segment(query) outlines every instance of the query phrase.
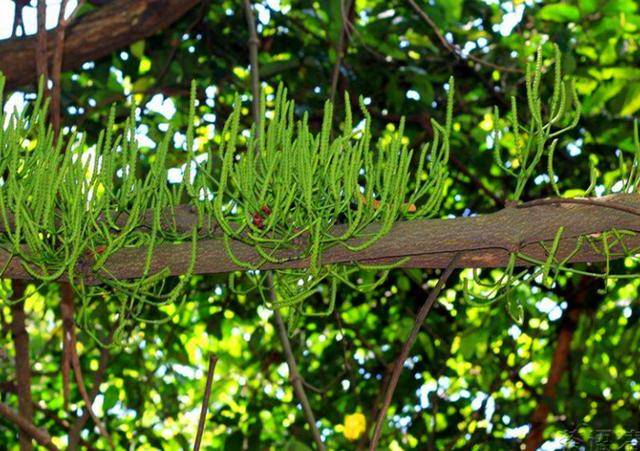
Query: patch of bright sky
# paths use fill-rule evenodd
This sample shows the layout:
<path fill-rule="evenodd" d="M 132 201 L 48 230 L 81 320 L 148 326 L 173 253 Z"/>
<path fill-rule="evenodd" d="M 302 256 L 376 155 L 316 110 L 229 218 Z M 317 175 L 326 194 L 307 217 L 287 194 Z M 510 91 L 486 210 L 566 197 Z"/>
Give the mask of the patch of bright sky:
<path fill-rule="evenodd" d="M 163 115 L 167 119 L 171 119 L 177 111 L 174 103 L 171 98 L 167 98 L 161 94 L 155 94 L 152 98 L 146 105 L 146 109 Z"/>
<path fill-rule="evenodd" d="M 547 297 L 543 298 L 543 299 L 536 303 L 536 308 L 541 312 L 547 314 L 549 319 L 552 321 L 559 319 L 562 315 L 562 306 L 557 303 L 551 299 Z"/>
<path fill-rule="evenodd" d="M 567 145 L 567 150 L 568 150 L 571 157 L 574 157 L 580 155 L 582 151 L 581 148 L 583 144 L 583 140 L 580 138 L 574 142 Z"/>
<path fill-rule="evenodd" d="M 522 439 L 526 436 L 530 429 L 530 425 L 523 425 L 523 426 L 512 428 L 507 428 L 505 431 L 505 435 L 503 436 L 507 439 L 511 439 L 514 438 L 518 439 Z"/>
<path fill-rule="evenodd" d="M 15 7 L 14 1 L 9 0 L 0 0 L 0 39 L 6 39 L 11 37 L 13 29 L 13 22 Z M 22 9 L 23 25 L 27 35 L 35 34 L 37 29 L 37 22 L 36 18 L 37 12 L 35 6 L 28 6 Z M 60 8 L 60 0 L 47 0 L 47 7 L 45 24 L 47 29 L 51 29 L 56 26 Z M 74 10 L 78 4 L 77 0 L 70 0 L 67 4 L 65 15 L 67 18 Z M 18 30 L 18 34 L 22 33 Z"/>
<path fill-rule="evenodd" d="M 169 183 L 181 183 L 183 179 L 186 169 L 186 163 L 181 166 L 176 168 L 170 168 L 168 171 L 168 179 Z M 198 169 L 198 165 L 202 164 L 208 160 L 208 154 L 204 153 L 197 156 L 190 162 L 191 165 L 190 170 L 190 183 L 193 184 L 195 179 L 196 174 Z"/>
<path fill-rule="evenodd" d="M 543 451 L 552 451 L 566 449 L 568 448 L 570 444 L 568 438 L 556 438 L 545 442 L 539 449 Z"/>
<path fill-rule="evenodd" d="M 493 26 L 494 31 L 499 32 L 504 36 L 511 34 L 512 30 L 520 23 L 523 17 L 524 11 L 527 6 L 533 6 L 533 0 L 527 0 L 516 5 L 512 2 L 501 2 L 498 0 L 485 0 L 485 3 L 490 4 L 500 4 L 501 8 L 506 11 L 503 17 L 502 22 Z"/>

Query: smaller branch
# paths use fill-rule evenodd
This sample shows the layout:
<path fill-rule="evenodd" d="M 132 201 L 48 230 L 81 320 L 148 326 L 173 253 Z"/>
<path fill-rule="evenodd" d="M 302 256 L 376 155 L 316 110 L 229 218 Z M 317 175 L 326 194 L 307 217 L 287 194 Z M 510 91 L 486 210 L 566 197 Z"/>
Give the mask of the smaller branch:
<path fill-rule="evenodd" d="M 59 450 L 52 442 L 51 436 L 44 430 L 38 428 L 31 422 L 5 404 L 0 402 L 0 415 L 2 416 L 12 423 L 19 427 L 21 434 L 25 433 L 30 437 L 49 450 Z"/>
<path fill-rule="evenodd" d="M 299 373 L 288 336 L 285 324 L 279 311 L 276 307 L 274 310 L 274 317 L 279 337 L 283 347 L 289 370 L 289 377 L 294 389 L 297 398 L 301 405 L 315 443 L 319 451 L 324 451 L 325 447 L 317 427 L 315 417 L 307 397 L 302 381 L 303 380 Z M 276 296 L 272 287 L 271 292 L 272 298 Z"/>
<path fill-rule="evenodd" d="M 14 10 L 14 16 L 12 28 L 12 32 L 11 37 L 16 38 L 18 29 L 19 27 L 23 36 L 25 33 L 22 16 L 23 12 L 23 8 L 25 7 L 29 0 L 14 0 L 15 7 Z"/>
<path fill-rule="evenodd" d="M 449 42 L 444 36 L 436 24 L 426 12 L 413 0 L 406 0 L 409 4 L 420 17 L 427 23 L 439 40 L 443 48 L 451 53 L 459 59 L 472 61 L 490 68 L 505 72 L 517 73 L 521 73 L 522 71 L 516 68 L 503 66 L 489 62 L 470 54 L 463 56 L 460 48 L 456 45 Z"/>
<path fill-rule="evenodd" d="M 60 308 L 62 321 L 62 359 L 61 370 L 63 390 L 63 409 L 67 412 L 70 396 L 70 373 L 71 365 L 70 338 L 75 326 L 73 316 L 73 292 L 70 284 L 66 283 L 60 283 L 61 304 Z"/>
<path fill-rule="evenodd" d="M 346 0 L 346 5 L 341 0 L 340 3 L 342 28 L 336 48 L 336 60 L 333 68 L 332 75 L 330 93 L 330 100 L 332 104 L 335 104 L 335 98 L 337 91 L 337 87 L 342 60 L 349 42 L 348 36 L 349 16 L 355 1 L 351 0 Z M 346 6 L 346 15 L 342 8 Z"/>
<path fill-rule="evenodd" d="M 423 323 L 440 293 L 444 287 L 448 279 L 454 270 L 461 253 L 457 253 L 451 260 L 447 267 L 440 276 L 436 285 L 429 294 L 425 302 L 418 312 L 414 325 L 395 362 L 391 376 L 387 387 L 385 391 L 384 401 L 377 418 L 371 443 L 369 449 L 373 451 L 377 448 L 386 414 L 392 400 L 393 395 L 398 383 L 401 372 L 402 372 L 404 363 L 407 358 L 411 348 L 415 342 Z"/>
<path fill-rule="evenodd" d="M 43 414 L 47 418 L 53 421 L 60 427 L 64 429 L 70 429 L 72 426 L 70 422 L 64 419 L 60 418 L 56 412 L 52 410 L 47 409 L 46 407 L 34 402 L 33 405 L 35 410 L 37 410 Z M 89 451 L 96 451 L 92 444 L 85 440 L 81 438 L 80 442 L 82 445 L 84 450 Z"/>
<path fill-rule="evenodd" d="M 68 0 L 61 0 L 60 9 L 58 17 L 58 23 L 55 34 L 55 42 L 52 63 L 52 84 L 53 82 L 52 93 L 51 118 L 56 141 L 60 132 L 61 124 L 61 89 L 60 82 L 62 63 L 64 48 L 65 31 L 70 19 L 65 19 L 64 15 L 67 7 Z M 78 10 L 82 2 L 79 2 L 76 12 Z"/>
<path fill-rule="evenodd" d="M 215 367 L 218 359 L 214 354 L 210 354 L 204 397 L 202 403 L 194 448 L 194 451 L 199 451 L 204 431 L 211 390 Z"/>
<path fill-rule="evenodd" d="M 93 385 L 89 395 L 92 405 L 100 391 L 99 389 L 108 366 L 109 358 L 109 347 L 106 346 L 101 349 L 98 367 L 93 376 Z M 77 419 L 70 431 L 69 436 L 69 445 L 68 449 L 72 451 L 76 449 L 78 445 L 82 440 L 80 434 L 83 428 L 90 416 L 90 411 L 85 409 L 81 417 Z M 115 325 L 110 331 L 106 341 L 107 345 L 111 343 L 115 329 Z"/>
<path fill-rule="evenodd" d="M 373 402 L 368 416 L 367 424 L 370 422 L 372 425 L 378 415 L 379 407 L 381 402 L 390 378 L 391 376 L 392 368 L 386 365 L 384 375 L 379 386 L 379 389 Z M 366 447 L 366 443 L 368 436 L 367 434 L 362 434 L 357 444 L 356 449 L 358 451 L 363 451 Z"/>
<path fill-rule="evenodd" d="M 77 387 L 86 406 L 86 408 L 101 434 L 108 442 L 111 448 L 115 449 L 114 444 L 104 424 L 93 411 L 92 404 L 92 400 L 87 392 L 81 368 L 79 357 L 77 351 L 77 344 L 74 324 L 70 331 L 64 331 L 70 335 L 66 338 L 69 340 L 68 345 L 70 349 L 72 367 L 75 377 Z M 71 303 L 70 308 L 73 308 L 73 303 Z"/>
<path fill-rule="evenodd" d="M 244 4 L 249 35 L 250 36 L 248 42 L 251 73 L 252 107 L 254 126 L 256 127 L 256 131 L 259 130 L 260 116 L 260 84 L 259 77 L 258 54 L 259 40 L 256 29 L 255 20 L 250 0 L 244 0 Z"/>
<path fill-rule="evenodd" d="M 26 285 L 23 281 L 13 280 L 12 285 L 13 292 L 11 310 L 12 317 L 11 328 L 15 351 L 15 369 L 19 411 L 19 415 L 29 423 L 33 423 L 33 412 L 31 390 L 31 373 L 29 343 L 29 336 L 26 327 L 26 316 L 24 308 L 24 294 Z M 28 451 L 33 449 L 31 439 L 26 435 L 27 431 L 21 430 L 19 435 L 20 451 Z"/>
<path fill-rule="evenodd" d="M 44 78 L 45 88 L 46 91 L 48 79 L 48 68 L 47 45 L 46 16 L 46 0 L 37 0 L 37 37 L 36 60 L 36 67 L 38 78 Z"/>
<path fill-rule="evenodd" d="M 595 295 L 594 284 L 603 282 L 593 278 L 583 277 L 578 284 L 566 298 L 569 303 L 563 315 L 558 332 L 546 382 L 541 396 L 538 403 L 531 416 L 531 427 L 527 436 L 522 443 L 527 451 L 537 450 L 544 441 L 544 433 L 548 424 L 548 417 L 552 410 L 557 397 L 558 387 L 569 367 L 572 350 L 571 345 L 581 317 L 588 314 L 593 315 L 603 299 L 599 296 Z"/>

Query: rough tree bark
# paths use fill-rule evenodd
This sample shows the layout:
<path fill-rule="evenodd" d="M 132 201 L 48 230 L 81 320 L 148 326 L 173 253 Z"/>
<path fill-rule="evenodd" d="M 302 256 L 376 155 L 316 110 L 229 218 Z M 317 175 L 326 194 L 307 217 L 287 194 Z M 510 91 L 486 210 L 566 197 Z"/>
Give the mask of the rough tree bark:
<path fill-rule="evenodd" d="M 93 61 L 108 55 L 114 51 L 153 34 L 169 26 L 202 0 L 114 0 L 80 17 L 66 29 L 64 53 L 62 63 L 62 71 L 74 69 L 87 61 Z M 7 89 L 11 90 L 26 84 L 34 83 L 37 79 L 36 62 L 37 36 L 28 36 L 6 40 L 0 43 L 0 70 L 7 78 Z M 53 55 L 55 42 L 55 29 L 47 33 L 47 50 L 48 60 Z"/>

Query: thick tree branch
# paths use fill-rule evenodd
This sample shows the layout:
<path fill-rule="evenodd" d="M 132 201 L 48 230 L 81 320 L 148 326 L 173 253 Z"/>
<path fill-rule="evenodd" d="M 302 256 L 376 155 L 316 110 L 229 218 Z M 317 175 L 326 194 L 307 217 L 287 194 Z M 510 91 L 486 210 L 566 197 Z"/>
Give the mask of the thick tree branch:
<path fill-rule="evenodd" d="M 92 61 L 110 55 L 113 51 L 150 36 L 173 23 L 201 0 L 113 0 L 103 6 L 80 17 L 66 28 L 62 64 L 63 71 L 75 68 L 87 61 Z M 19 86 L 36 82 L 36 54 L 38 46 L 36 35 L 10 39 L 0 43 L 0 69 L 7 78 L 7 89 L 13 89 Z M 47 33 L 47 61 L 54 52 L 56 30 L 52 30 Z"/>
<path fill-rule="evenodd" d="M 389 264 L 405 257 L 410 257 L 399 266 L 406 268 L 445 268 L 457 252 L 465 253 L 456 264 L 458 268 L 503 267 L 507 265 L 510 253 L 518 252 L 540 260 L 546 260 L 549 247 L 560 226 L 565 227 L 555 256 L 560 260 L 572 255 L 567 263 L 602 262 L 607 258 L 586 240 L 581 240 L 582 246 L 576 251 L 579 237 L 587 235 L 596 240 L 602 232 L 617 230 L 640 232 L 640 221 L 637 213 L 640 209 L 640 194 L 619 194 L 588 201 L 580 200 L 569 203 L 567 199 L 558 202 L 547 200 L 539 205 L 526 204 L 521 208 L 508 207 L 492 214 L 446 219 L 403 221 L 396 223 L 390 232 L 364 251 L 352 252 L 340 244 L 325 250 L 321 259 L 324 264 L 360 262 L 366 264 Z M 221 239 L 216 237 L 199 240 L 194 274 L 224 273 L 244 269 L 233 262 L 225 250 Z M 140 277 L 144 273 L 147 248 L 123 248 L 110 257 L 98 275 L 126 279 Z M 155 273 L 167 268 L 173 276 L 186 273 L 191 257 L 191 242 L 163 243 L 155 246 L 150 270 Z M 8 265 L 4 277 L 30 280 L 31 276 L 25 271 L 18 257 L 11 259 L 6 251 L 0 249 L 0 267 Z M 261 265 L 262 269 L 305 268 L 310 264 L 308 258 L 298 258 L 299 252 L 295 249 L 281 252 L 277 256 L 291 258 L 285 263 Z M 260 262 L 259 256 L 252 247 L 237 241 L 232 241 L 231 246 L 235 255 L 243 261 Z M 179 208 L 176 213 L 176 221 L 180 230 L 189 231 L 198 218 L 189 208 Z M 87 284 L 101 283 L 91 269 L 92 260 L 86 259 L 76 269 L 75 275 L 83 275 Z M 623 241 L 627 249 L 640 248 L 640 234 L 624 235 Z M 620 258 L 626 255 L 619 243 L 610 239 L 610 258 Z M 213 220 L 206 221 L 206 231 L 218 233 Z M 519 259 L 518 266 L 529 266 L 529 262 Z M 372 233 L 376 228 L 375 223 L 364 233 Z M 338 225 L 333 234 L 338 235 L 342 227 Z"/>

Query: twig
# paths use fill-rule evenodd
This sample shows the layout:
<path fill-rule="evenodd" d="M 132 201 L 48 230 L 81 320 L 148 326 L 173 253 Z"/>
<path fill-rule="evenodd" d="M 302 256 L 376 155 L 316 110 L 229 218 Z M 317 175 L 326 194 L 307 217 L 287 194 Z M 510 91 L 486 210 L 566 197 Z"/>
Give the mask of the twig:
<path fill-rule="evenodd" d="M 248 45 L 249 51 L 251 74 L 252 106 L 252 113 L 256 131 L 259 130 L 260 114 L 260 86 L 259 75 L 258 52 L 259 40 L 256 29 L 255 20 L 250 0 L 244 0 L 244 4 L 249 35 Z"/>
<path fill-rule="evenodd" d="M 484 184 L 482 180 L 472 173 L 467 166 L 458 159 L 456 155 L 450 153 L 449 159 L 454 166 L 462 173 L 468 177 L 472 184 L 486 194 L 496 205 L 500 206 L 504 205 L 505 201 Z"/>
<path fill-rule="evenodd" d="M 379 386 L 379 389 L 377 393 L 373 403 L 372 403 L 368 417 L 372 425 L 378 415 L 380 403 L 385 392 L 385 388 L 387 387 L 389 379 L 391 375 L 392 369 L 390 366 L 386 366 L 385 369 L 384 375 Z M 367 434 L 362 434 L 357 444 L 356 449 L 358 451 L 364 450 L 366 448 Z"/>
<path fill-rule="evenodd" d="M 210 354 L 204 397 L 202 403 L 194 448 L 194 451 L 198 451 L 200 448 L 205 426 L 211 390 L 215 367 L 218 359 L 214 354 Z"/>
<path fill-rule="evenodd" d="M 461 253 L 457 253 L 451 260 L 449 264 L 440 277 L 436 285 L 431 291 L 418 313 L 412 329 L 399 354 L 395 362 L 391 376 L 385 392 L 383 404 L 378 415 L 369 449 L 372 451 L 376 449 L 379 441 L 383 424 L 401 373 L 402 372 L 404 363 L 417 337 L 422 325 L 431 309 L 435 301 L 444 287 L 448 279 L 454 270 Z"/>
<path fill-rule="evenodd" d="M 354 4 L 353 0 L 346 0 L 346 5 L 340 0 L 341 16 L 342 27 L 339 39 L 336 48 L 336 60 L 333 68 L 332 75 L 330 93 L 329 97 L 332 104 L 335 104 L 335 98 L 337 90 L 337 87 L 342 60 L 349 42 L 348 37 L 348 29 L 349 19 L 348 17 Z M 346 6 L 347 15 L 343 13 L 343 6 Z"/>
<path fill-rule="evenodd" d="M 443 48 L 456 56 L 456 58 L 464 60 L 470 60 L 477 63 L 504 72 L 519 73 L 523 72 L 521 70 L 513 67 L 508 67 L 489 62 L 470 54 L 464 55 L 458 46 L 449 42 L 444 36 L 435 23 L 427 13 L 413 0 L 406 0 L 414 10 L 429 26 L 437 37 Z"/>
<path fill-rule="evenodd" d="M 15 350 L 16 379 L 19 411 L 19 415 L 29 423 L 33 423 L 33 410 L 31 392 L 31 374 L 29 344 L 29 336 L 25 324 L 26 317 L 24 309 L 24 299 L 25 285 L 23 281 L 13 280 L 12 285 L 13 292 L 12 299 L 14 302 L 11 306 L 12 320 L 11 327 Z M 28 432 L 22 429 L 19 435 L 20 451 L 28 451 L 32 449 L 31 439 L 26 435 Z"/>
<path fill-rule="evenodd" d="M 289 369 L 289 375 L 297 397 L 303 408 L 303 411 L 309 425 L 314 441 L 315 441 L 319 451 L 323 451 L 325 449 L 315 422 L 315 418 L 304 389 L 291 348 L 287 333 L 286 327 L 278 309 L 274 308 L 274 316 L 278 332 L 285 354 Z M 250 53 L 252 88 L 253 99 L 252 110 L 254 121 L 254 130 L 256 135 L 260 129 L 260 106 L 259 83 L 259 71 L 257 55 L 257 47 L 258 43 L 257 32 L 255 28 L 255 21 L 251 7 L 250 0 L 244 0 L 245 7 L 250 38 L 249 43 Z M 276 295 L 271 274 L 268 275 L 269 292 L 272 300 L 276 301 Z"/>
<path fill-rule="evenodd" d="M 28 435 L 29 445 L 31 448 L 31 439 L 35 440 L 41 445 L 50 450 L 58 450 L 58 448 L 52 443 L 50 435 L 44 430 L 38 428 L 30 421 L 12 409 L 4 403 L 0 403 L 0 414 L 9 421 L 19 427 L 21 439 L 24 433 Z"/>
<path fill-rule="evenodd" d="M 274 317 L 279 337 L 283 347 L 289 370 L 289 377 L 294 389 L 297 398 L 301 405 L 315 443 L 319 451 L 326 450 L 317 427 L 315 417 L 305 392 L 303 385 L 291 347 L 287 332 L 286 326 L 280 313 L 278 308 L 274 308 Z M 272 297 L 275 297 L 275 291 L 271 288 Z"/>
<path fill-rule="evenodd" d="M 156 77 L 155 85 L 159 86 L 168 72 L 171 65 L 175 57 L 181 41 L 179 40 L 174 40 L 171 45 L 171 49 L 163 66 Z M 186 34 L 190 33 L 204 18 L 207 11 L 207 7 L 211 0 L 203 0 L 198 15 L 187 27 L 184 32 Z M 140 106 L 146 102 L 139 102 Z"/>

